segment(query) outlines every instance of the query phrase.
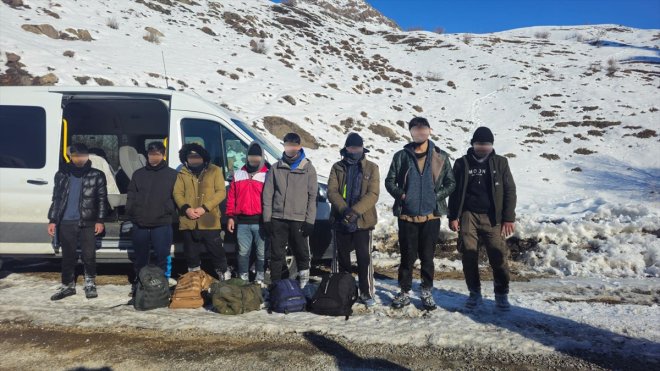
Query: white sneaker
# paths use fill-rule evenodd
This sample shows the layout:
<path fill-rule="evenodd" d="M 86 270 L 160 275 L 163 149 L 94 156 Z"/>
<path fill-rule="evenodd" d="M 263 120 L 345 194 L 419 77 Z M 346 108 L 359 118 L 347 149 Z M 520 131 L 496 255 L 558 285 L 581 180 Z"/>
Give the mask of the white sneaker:
<path fill-rule="evenodd" d="M 257 272 L 256 275 L 255 279 L 255 283 L 259 284 L 263 284 L 264 280 L 265 280 L 265 276 L 264 272 Z"/>
<path fill-rule="evenodd" d="M 225 281 L 231 278 L 231 272 L 227 271 L 223 272 L 219 269 L 217 269 L 216 272 L 219 281 Z"/>
<path fill-rule="evenodd" d="M 310 270 L 308 269 L 304 270 L 299 271 L 299 280 L 300 288 L 303 288 L 308 284 L 310 276 Z"/>
<path fill-rule="evenodd" d="M 249 274 L 247 273 L 241 273 L 240 275 L 240 279 L 247 282 L 249 279 Z"/>

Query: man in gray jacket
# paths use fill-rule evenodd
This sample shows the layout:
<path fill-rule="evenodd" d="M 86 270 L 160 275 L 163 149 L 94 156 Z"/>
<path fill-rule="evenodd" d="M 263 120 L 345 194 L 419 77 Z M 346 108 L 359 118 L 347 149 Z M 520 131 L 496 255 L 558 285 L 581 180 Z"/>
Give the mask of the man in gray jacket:
<path fill-rule="evenodd" d="M 300 288 L 304 287 L 309 282 L 310 252 L 308 237 L 313 233 L 316 214 L 316 200 L 318 189 L 318 183 L 316 171 L 311 162 L 306 157 L 301 145 L 301 140 L 299 135 L 295 133 L 287 133 L 284 138 L 284 152 L 281 159 L 271 167 L 266 176 L 263 192 L 263 213 L 264 229 L 271 239 L 270 265 L 271 277 L 271 284 L 281 279 L 282 271 L 286 256 L 286 245 L 290 242 L 290 246 L 295 258 L 299 275 Z"/>

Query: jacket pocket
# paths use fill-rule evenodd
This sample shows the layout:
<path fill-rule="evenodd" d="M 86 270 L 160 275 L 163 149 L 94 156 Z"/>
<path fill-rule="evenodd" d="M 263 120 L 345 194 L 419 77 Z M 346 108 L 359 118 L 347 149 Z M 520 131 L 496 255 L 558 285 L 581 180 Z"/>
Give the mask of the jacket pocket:
<path fill-rule="evenodd" d="M 291 181 L 288 187 L 286 198 L 287 209 L 283 212 L 299 217 L 306 215 L 308 198 L 307 193 L 307 174 L 296 174 L 296 176 L 290 176 Z"/>
<path fill-rule="evenodd" d="M 376 225 L 377 223 L 377 212 L 375 208 L 374 208 L 367 210 L 361 217 L 362 221 L 364 225 L 363 228 L 370 228 Z"/>
<path fill-rule="evenodd" d="M 291 207 L 285 211 L 290 213 L 294 216 L 302 216 L 306 215 L 307 207 L 307 199 L 306 195 L 301 195 L 297 197 L 292 197 L 292 199 L 288 200 Z"/>
<path fill-rule="evenodd" d="M 280 191 L 276 189 L 274 195 L 272 203 L 272 212 L 275 213 L 283 213 L 284 211 L 285 194 L 284 194 Z"/>
<path fill-rule="evenodd" d="M 164 215 L 169 216 L 173 215 L 175 213 L 175 209 L 173 204 L 172 201 L 166 201 L 164 205 Z"/>

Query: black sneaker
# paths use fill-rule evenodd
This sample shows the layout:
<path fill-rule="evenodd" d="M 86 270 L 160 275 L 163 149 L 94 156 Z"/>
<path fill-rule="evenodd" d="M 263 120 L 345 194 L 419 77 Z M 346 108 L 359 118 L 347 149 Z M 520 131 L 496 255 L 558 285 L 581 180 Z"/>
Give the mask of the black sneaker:
<path fill-rule="evenodd" d="M 410 299 L 408 293 L 404 292 L 400 292 L 394 299 L 391 305 L 392 308 L 396 309 L 400 309 L 411 304 Z"/>
<path fill-rule="evenodd" d="M 377 305 L 376 301 L 369 295 L 367 294 L 361 294 L 359 297 L 360 302 L 364 304 L 367 308 L 371 308 Z"/>
<path fill-rule="evenodd" d="M 58 290 L 56 293 L 51 296 L 50 300 L 55 301 L 63 299 L 69 296 L 75 295 L 76 291 L 75 286 L 71 285 L 62 285 Z"/>
<path fill-rule="evenodd" d="M 432 289 L 430 289 L 422 288 L 421 292 L 421 296 L 422 304 L 425 310 L 430 311 L 435 310 L 437 307 L 432 295 Z"/>
<path fill-rule="evenodd" d="M 95 285 L 86 285 L 84 288 L 86 298 L 88 299 L 97 298 L 98 296 L 97 290 Z"/>
<path fill-rule="evenodd" d="M 92 276 L 86 276 L 85 279 L 84 289 L 86 298 L 89 299 L 98 297 L 98 295 L 95 283 L 95 278 Z"/>
<path fill-rule="evenodd" d="M 473 309 L 479 306 L 483 303 L 483 299 L 481 293 L 477 291 L 470 291 L 469 297 L 468 298 L 465 303 L 465 307 L 468 309 Z"/>
<path fill-rule="evenodd" d="M 495 294 L 495 296 L 496 308 L 501 311 L 508 311 L 512 308 L 508 300 L 508 295 L 506 294 Z"/>

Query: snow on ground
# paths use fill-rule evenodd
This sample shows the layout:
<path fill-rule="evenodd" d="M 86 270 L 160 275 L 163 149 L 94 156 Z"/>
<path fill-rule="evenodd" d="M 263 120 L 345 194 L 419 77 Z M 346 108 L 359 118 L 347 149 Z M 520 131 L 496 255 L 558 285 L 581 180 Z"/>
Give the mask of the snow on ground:
<path fill-rule="evenodd" d="M 660 276 L 660 239 L 649 231 L 657 230 L 660 220 L 660 213 L 651 205 L 606 203 L 602 198 L 580 200 L 547 206 L 539 205 L 522 209 L 518 234 L 522 236 L 536 236 L 542 242 L 539 248 L 526 254 L 521 260 L 536 271 L 569 276 L 587 276 L 602 275 L 616 277 L 627 277 Z"/>
<path fill-rule="evenodd" d="M 484 284 L 485 305 L 472 313 L 462 309 L 466 294 L 463 282 L 451 280 L 436 281 L 434 296 L 440 308 L 432 312 L 419 311 L 413 305 L 422 306 L 416 295 L 412 305 L 401 311 L 390 310 L 389 305 L 398 288 L 393 280 L 376 280 L 378 307 L 369 311 L 359 304 L 354 305 L 355 314 L 347 321 L 342 318 L 318 316 L 310 313 L 270 314 L 262 310 L 238 316 L 223 316 L 205 309 L 189 310 L 159 309 L 140 313 L 127 305 L 129 285 L 104 285 L 99 287 L 99 299 L 87 300 L 82 293 L 58 302 L 51 302 L 48 298 L 57 286 L 57 282 L 20 274 L 11 274 L 0 281 L 0 319 L 12 321 L 30 321 L 37 325 L 54 325 L 120 329 L 124 327 L 165 330 L 196 329 L 220 334 L 249 333 L 286 334 L 310 331 L 342 337 L 350 341 L 371 344 L 412 344 L 423 346 L 470 348 L 528 354 L 544 354 L 559 352 L 578 356 L 590 352 L 616 357 L 642 357 L 650 362 L 660 363 L 660 312 L 657 305 L 660 279 L 597 279 L 575 278 L 534 280 L 526 283 L 513 282 L 511 302 L 514 308 L 507 314 L 496 310 L 488 287 Z M 624 304 L 610 305 L 607 300 L 623 300 Z"/>
<path fill-rule="evenodd" d="M 586 198 L 557 203 L 540 201 L 534 204 L 523 206 L 518 209 L 517 230 L 513 237 L 524 239 L 529 237 L 539 244 L 524 253 L 518 260 L 524 272 L 531 272 L 561 276 L 604 277 L 660 277 L 660 238 L 656 235 L 660 224 L 660 211 L 655 203 L 641 204 L 636 202 L 620 203 L 610 203 L 602 198 Z M 383 253 L 376 252 L 374 256 L 375 264 L 381 267 L 398 267 L 399 259 L 398 253 Z M 396 221 L 393 219 L 379 224 L 374 235 L 379 236 L 396 236 Z M 462 270 L 461 262 L 457 260 L 441 259 L 435 258 L 436 269 L 447 270 Z M 443 232 L 448 239 L 456 238 L 457 234 L 450 231 L 447 226 L 443 224 Z"/>

